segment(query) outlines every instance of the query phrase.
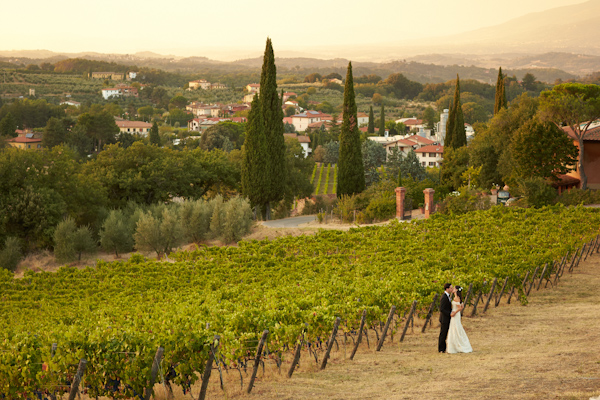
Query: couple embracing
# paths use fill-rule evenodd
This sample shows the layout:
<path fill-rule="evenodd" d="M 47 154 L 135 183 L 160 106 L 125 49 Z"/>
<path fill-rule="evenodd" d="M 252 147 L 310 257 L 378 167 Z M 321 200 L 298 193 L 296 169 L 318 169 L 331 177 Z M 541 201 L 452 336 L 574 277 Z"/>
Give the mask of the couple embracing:
<path fill-rule="evenodd" d="M 445 292 L 442 296 L 440 303 L 440 319 L 441 327 L 438 346 L 439 353 L 469 353 L 473 351 L 468 338 L 462 326 L 461 319 L 461 312 L 464 308 L 462 296 L 462 287 L 458 286 L 453 286 L 449 283 L 445 283 L 444 288 Z"/>

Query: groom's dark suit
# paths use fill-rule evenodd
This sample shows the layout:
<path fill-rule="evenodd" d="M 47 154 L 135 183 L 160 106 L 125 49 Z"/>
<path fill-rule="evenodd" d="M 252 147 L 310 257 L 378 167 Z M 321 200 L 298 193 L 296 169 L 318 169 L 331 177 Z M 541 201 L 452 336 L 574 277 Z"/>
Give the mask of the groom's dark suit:
<path fill-rule="evenodd" d="M 442 295 L 440 302 L 440 316 L 439 320 L 441 324 L 441 328 L 439 338 L 438 351 L 442 352 L 446 352 L 446 340 L 448 333 L 451 317 L 452 306 L 449 297 L 445 291 Z"/>

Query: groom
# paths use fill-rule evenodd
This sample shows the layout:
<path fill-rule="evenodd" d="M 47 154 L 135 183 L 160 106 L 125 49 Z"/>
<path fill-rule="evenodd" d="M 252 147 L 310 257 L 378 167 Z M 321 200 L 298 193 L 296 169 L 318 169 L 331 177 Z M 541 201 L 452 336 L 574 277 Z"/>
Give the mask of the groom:
<path fill-rule="evenodd" d="M 450 296 L 453 292 L 454 287 L 449 283 L 444 284 L 444 292 L 442 295 L 440 303 L 440 316 L 439 320 L 441 324 L 438 347 L 438 351 L 441 353 L 446 353 L 446 341 L 448 333 L 451 318 L 451 314 L 452 308 Z"/>

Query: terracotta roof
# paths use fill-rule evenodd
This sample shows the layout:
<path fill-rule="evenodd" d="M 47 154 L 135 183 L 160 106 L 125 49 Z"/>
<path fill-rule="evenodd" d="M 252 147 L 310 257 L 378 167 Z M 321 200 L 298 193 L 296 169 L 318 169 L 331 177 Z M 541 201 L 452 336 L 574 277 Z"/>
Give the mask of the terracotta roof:
<path fill-rule="evenodd" d="M 260 84 L 250 84 L 246 86 L 255 87 L 260 87 Z"/>
<path fill-rule="evenodd" d="M 416 153 L 437 153 L 442 154 L 443 152 L 444 146 L 440 145 L 429 145 L 415 150 Z"/>
<path fill-rule="evenodd" d="M 8 142 L 21 143 L 32 143 L 41 142 L 42 140 L 43 139 L 35 138 L 20 137 L 16 137 L 7 140 Z"/>
<path fill-rule="evenodd" d="M 581 181 L 577 178 L 569 175 L 559 175 L 558 177 L 558 181 L 554 181 L 550 184 L 554 187 L 564 186 L 571 185 L 579 184 L 580 182 Z"/>
<path fill-rule="evenodd" d="M 428 139 L 418 135 L 413 135 L 405 139 L 408 140 L 409 140 L 422 144 L 426 144 L 426 145 L 435 143 L 435 141 Z"/>
<path fill-rule="evenodd" d="M 590 129 L 589 128 L 584 137 L 584 140 L 589 141 L 600 141 L 600 125 Z M 565 131 L 571 138 L 576 139 L 575 135 L 573 131 L 570 127 L 562 127 L 563 131 Z"/>
<path fill-rule="evenodd" d="M 409 146 L 411 147 L 415 145 L 416 144 L 412 141 L 404 139 L 400 139 L 395 141 L 389 142 L 385 144 L 386 146 L 394 144 L 397 145 Z"/>
<path fill-rule="evenodd" d="M 309 143 L 311 142 L 309 137 L 305 135 L 297 135 L 294 133 L 284 133 L 284 137 L 287 139 L 296 139 L 301 143 Z"/>

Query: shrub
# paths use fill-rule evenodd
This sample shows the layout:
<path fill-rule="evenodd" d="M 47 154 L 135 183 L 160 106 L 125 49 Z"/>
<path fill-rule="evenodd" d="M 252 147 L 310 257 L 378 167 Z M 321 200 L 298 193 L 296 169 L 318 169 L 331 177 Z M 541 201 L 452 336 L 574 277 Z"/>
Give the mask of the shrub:
<path fill-rule="evenodd" d="M 599 204 L 600 202 L 600 190 L 592 190 L 588 189 L 584 190 L 578 189 L 571 189 L 560 194 L 555 200 L 557 203 L 561 203 L 568 206 L 571 205 L 576 205 Z"/>
<path fill-rule="evenodd" d="M 225 218 L 223 207 L 223 200 L 222 196 L 218 195 L 209 202 L 210 206 L 212 210 L 212 214 L 210 222 L 210 237 L 215 238 L 221 237 L 223 231 L 223 227 Z"/>
<path fill-rule="evenodd" d="M 526 205 L 531 207 L 538 208 L 551 204 L 557 198 L 557 193 L 555 189 L 549 185 L 547 183 L 545 179 L 540 177 L 534 177 L 521 180 L 518 189 L 518 193 L 525 197 Z"/>
<path fill-rule="evenodd" d="M 491 203 L 488 196 L 478 196 L 474 190 L 463 188 L 459 195 L 448 195 L 441 204 L 438 211 L 442 214 L 463 214 L 472 211 L 483 210 L 491 208 Z"/>
<path fill-rule="evenodd" d="M 5 240 L 4 247 L 0 252 L 0 268 L 6 269 L 10 271 L 15 271 L 18 264 L 22 258 L 21 245 L 18 238 L 14 237 L 9 237 Z"/>
<path fill-rule="evenodd" d="M 78 257 L 79 262 L 80 261 L 83 253 L 89 254 L 94 253 L 97 249 L 97 244 L 93 238 L 91 230 L 89 226 L 82 226 L 77 229 L 73 234 L 72 238 L 73 246 L 75 253 Z"/>
<path fill-rule="evenodd" d="M 119 257 L 119 253 L 131 251 L 133 247 L 133 238 L 132 227 L 121 210 L 113 210 L 105 220 L 100 231 L 100 242 L 103 249 L 107 252 L 114 252 L 116 257 Z"/>
<path fill-rule="evenodd" d="M 159 257 L 164 254 L 171 252 L 173 248 L 179 246 L 183 240 L 183 231 L 179 220 L 175 211 L 169 208 L 165 208 L 160 218 L 156 218 L 149 212 L 142 214 L 137 224 L 134 236 L 136 247 L 139 250 L 155 251 Z"/>
<path fill-rule="evenodd" d="M 195 201 L 187 201 L 183 203 L 180 209 L 180 214 L 184 237 L 188 240 L 197 243 L 207 238 L 209 232 L 212 213 L 212 209 L 208 202 L 200 199 Z"/>
<path fill-rule="evenodd" d="M 387 193 L 379 193 L 374 197 L 370 200 L 369 204 L 366 209 L 364 215 L 360 217 L 369 220 L 386 220 L 394 217 L 396 212 L 396 200 L 395 196 Z"/>
<path fill-rule="evenodd" d="M 252 222 L 252 210 L 249 201 L 240 197 L 234 197 L 224 204 L 223 211 L 225 217 L 222 226 L 222 240 L 227 243 L 239 241 L 243 236 L 249 232 Z"/>
<path fill-rule="evenodd" d="M 75 260 L 76 253 L 73 241 L 73 237 L 77 229 L 75 222 L 71 217 L 67 217 L 57 225 L 54 234 L 54 255 L 58 262 L 66 262 Z"/>

